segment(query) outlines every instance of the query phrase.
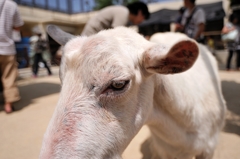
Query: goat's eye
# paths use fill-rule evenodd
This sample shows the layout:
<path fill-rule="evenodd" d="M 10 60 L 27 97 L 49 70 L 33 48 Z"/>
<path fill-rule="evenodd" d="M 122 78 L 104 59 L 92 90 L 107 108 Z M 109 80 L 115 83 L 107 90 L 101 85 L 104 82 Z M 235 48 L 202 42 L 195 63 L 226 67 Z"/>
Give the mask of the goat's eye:
<path fill-rule="evenodd" d="M 129 82 L 130 81 L 113 81 L 112 85 L 111 83 L 111 88 L 115 90 L 123 90 L 125 87 Z"/>
<path fill-rule="evenodd" d="M 121 94 L 127 89 L 130 82 L 130 80 L 120 80 L 118 81 L 111 81 L 111 84 L 100 94 L 103 94 L 107 96 L 111 96 L 112 94 L 112 96 Z"/>

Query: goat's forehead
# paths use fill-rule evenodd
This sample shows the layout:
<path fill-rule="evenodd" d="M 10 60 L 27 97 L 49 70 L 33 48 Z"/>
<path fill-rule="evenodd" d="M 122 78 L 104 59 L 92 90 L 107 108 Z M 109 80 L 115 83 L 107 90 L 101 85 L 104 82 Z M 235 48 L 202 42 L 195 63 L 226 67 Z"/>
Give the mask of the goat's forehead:
<path fill-rule="evenodd" d="M 103 80 L 104 79 L 108 80 L 112 78 L 132 75 L 136 62 L 133 61 L 133 56 L 133 52 L 128 51 L 129 46 L 128 46 L 115 38 L 106 37 L 100 36 L 91 37 L 82 39 L 78 37 L 78 38 L 74 39 L 67 44 L 67 49 L 65 49 L 65 55 L 67 58 L 66 63 L 69 69 L 74 69 L 74 75 L 80 75 L 82 80 L 84 74 L 84 79 L 91 81 L 93 79 Z M 70 50 L 72 51 L 72 53 L 66 52 Z M 75 49 L 72 49 L 71 46 L 75 47 Z"/>
<path fill-rule="evenodd" d="M 83 65 L 87 63 L 89 65 L 94 64 L 95 66 L 106 65 L 104 66 L 110 65 L 117 66 L 117 64 L 126 62 L 126 64 L 128 63 L 131 58 L 132 60 L 134 55 L 129 55 L 134 53 L 133 52 L 129 53 L 129 46 L 115 38 L 100 36 L 92 36 L 94 37 L 85 38 L 87 37 L 73 39 L 73 40 L 68 43 L 65 50 L 65 56 L 68 58 L 67 63 L 75 63 L 78 68 L 79 65 Z"/>
<path fill-rule="evenodd" d="M 119 42 L 115 39 L 111 38 L 107 38 L 103 36 L 94 36 L 92 37 L 77 37 L 68 42 L 64 49 L 65 55 L 66 56 L 69 58 L 78 58 L 86 55 L 87 56 L 94 56 L 91 54 L 97 54 L 110 53 L 113 48 L 117 49 L 120 48 L 121 45 L 116 44 Z"/>

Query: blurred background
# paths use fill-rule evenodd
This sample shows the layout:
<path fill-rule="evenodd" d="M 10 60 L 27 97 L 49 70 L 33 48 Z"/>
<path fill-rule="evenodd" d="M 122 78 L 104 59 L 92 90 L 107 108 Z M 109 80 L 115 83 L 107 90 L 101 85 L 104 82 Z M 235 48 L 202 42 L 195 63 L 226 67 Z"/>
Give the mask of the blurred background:
<path fill-rule="evenodd" d="M 51 37 L 46 34 L 45 29 L 48 24 L 53 24 L 57 25 L 63 30 L 72 34 L 79 35 L 88 20 L 97 13 L 99 9 L 103 8 L 110 5 L 124 5 L 137 0 L 14 0 L 18 5 L 20 13 L 25 23 L 21 30 L 21 40 L 16 42 L 17 52 L 17 59 L 19 64 L 19 68 L 25 68 L 31 66 L 31 57 L 29 49 L 29 39 L 32 35 L 32 31 L 33 27 L 37 26 L 42 29 L 49 42 L 50 49 L 50 53 L 45 53 L 44 58 L 52 65 L 59 65 L 60 60 L 56 55 L 59 45 Z M 150 36 L 155 33 L 158 32 L 172 31 L 174 22 L 179 13 L 179 8 L 183 6 L 183 0 L 141 0 L 147 3 L 151 14 L 150 19 L 135 27 L 140 33 L 146 36 Z M 232 12 L 238 13 L 235 15 L 240 15 L 240 8 L 239 10 L 240 0 L 226 0 L 222 1 L 218 0 L 199 0 L 195 3 L 204 10 L 207 16 L 206 17 L 207 22 L 204 34 L 213 38 L 215 42 L 214 41 L 215 48 L 219 50 L 224 49 L 224 46 L 221 40 L 221 30 L 223 27 L 228 15 Z"/>
<path fill-rule="evenodd" d="M 66 32 L 76 35 L 80 35 L 84 27 L 89 19 L 98 13 L 100 9 L 110 5 L 124 5 L 137 0 L 14 0 L 18 5 L 19 10 L 24 23 L 21 29 L 20 36 L 15 39 L 19 72 L 17 82 L 20 92 L 21 100 L 14 104 L 15 111 L 9 115 L 5 113 L 3 107 L 3 100 L 0 93 L 0 159 L 31 159 L 38 158 L 42 142 L 43 135 L 54 110 L 59 97 L 59 93 L 61 89 L 61 84 L 59 78 L 59 66 L 61 58 L 59 51 L 60 45 L 53 40 L 46 32 L 46 26 L 50 24 L 56 25 Z M 196 0 L 196 4 L 204 10 L 206 14 L 206 27 L 204 33 L 205 37 L 211 37 L 214 41 L 215 58 L 217 59 L 219 66 L 219 73 L 221 80 L 222 91 L 227 103 L 228 110 L 224 130 L 221 132 L 220 141 L 213 159 L 240 159 L 240 75 L 239 71 L 226 71 L 225 65 L 228 53 L 226 47 L 221 39 L 221 31 L 224 25 L 228 22 L 228 18 L 231 13 L 235 13 L 240 18 L 240 0 Z M 148 4 L 149 11 L 151 12 L 151 17 L 138 26 L 132 26 L 140 33 L 145 36 L 150 36 L 157 32 L 173 31 L 176 19 L 179 15 L 179 10 L 183 5 L 183 0 L 141 0 Z M 40 69 L 38 78 L 33 78 L 31 68 L 33 61 L 31 53 L 30 39 L 33 35 L 33 30 L 36 26 L 39 28 L 48 42 L 49 48 L 49 52 L 44 52 L 44 57 L 51 68 L 52 72 L 52 76 L 47 76 L 44 69 Z M 144 126 L 125 151 L 123 155 L 123 159 L 150 159 L 148 139 L 150 135 L 148 128 Z"/>

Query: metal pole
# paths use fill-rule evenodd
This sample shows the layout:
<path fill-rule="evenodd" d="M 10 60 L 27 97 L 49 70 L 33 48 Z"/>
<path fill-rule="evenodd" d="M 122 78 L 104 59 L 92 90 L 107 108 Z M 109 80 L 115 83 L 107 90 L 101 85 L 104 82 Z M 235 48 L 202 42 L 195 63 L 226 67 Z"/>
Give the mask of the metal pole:
<path fill-rule="evenodd" d="M 45 0 L 45 9 L 48 9 L 48 0 Z"/>
<path fill-rule="evenodd" d="M 90 10 L 89 1 L 90 0 L 85 0 L 85 5 L 86 3 L 85 7 L 86 5 L 86 11 L 89 11 Z"/>
<path fill-rule="evenodd" d="M 84 4 L 83 0 L 81 0 L 81 12 L 84 12 Z"/>
<path fill-rule="evenodd" d="M 35 0 L 32 0 L 33 6 L 33 7 L 37 7 L 36 6 Z"/>
<path fill-rule="evenodd" d="M 60 11 L 59 6 L 59 0 L 56 0 L 56 8 L 57 6 L 56 10 L 59 11 Z"/>

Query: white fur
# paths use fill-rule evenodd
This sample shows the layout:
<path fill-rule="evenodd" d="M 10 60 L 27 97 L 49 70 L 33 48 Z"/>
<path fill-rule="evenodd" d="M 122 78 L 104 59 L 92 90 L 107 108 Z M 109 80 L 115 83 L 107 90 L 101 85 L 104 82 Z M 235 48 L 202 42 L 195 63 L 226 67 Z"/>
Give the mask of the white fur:
<path fill-rule="evenodd" d="M 219 133 L 224 123 L 225 105 L 221 90 L 216 62 L 209 51 L 202 45 L 198 44 L 198 46 L 192 41 L 182 34 L 172 33 L 157 34 L 152 37 L 152 43 L 146 40 L 141 36 L 132 30 L 122 27 L 104 31 L 89 37 L 78 37 L 68 42 L 65 47 L 64 52 L 64 60 L 61 67 L 62 75 L 61 79 L 62 83 L 62 88 L 58 104 L 44 137 L 40 159 L 81 158 L 94 159 L 120 159 L 122 153 L 132 139 L 144 124 L 148 124 L 152 134 L 152 146 L 154 158 L 171 159 L 191 159 L 195 156 L 199 159 L 211 159 L 217 143 Z M 154 63 L 158 64 L 161 59 L 169 55 L 169 51 L 179 42 L 184 41 L 196 46 L 200 52 L 194 65 L 189 67 L 185 72 L 173 74 L 171 67 L 166 66 L 162 71 L 168 70 L 171 74 L 161 74 L 161 69 L 153 69 L 150 71 L 147 67 Z M 120 91 L 114 90 L 110 86 L 114 81 L 120 83 L 124 81 L 129 81 L 125 89 Z"/>

